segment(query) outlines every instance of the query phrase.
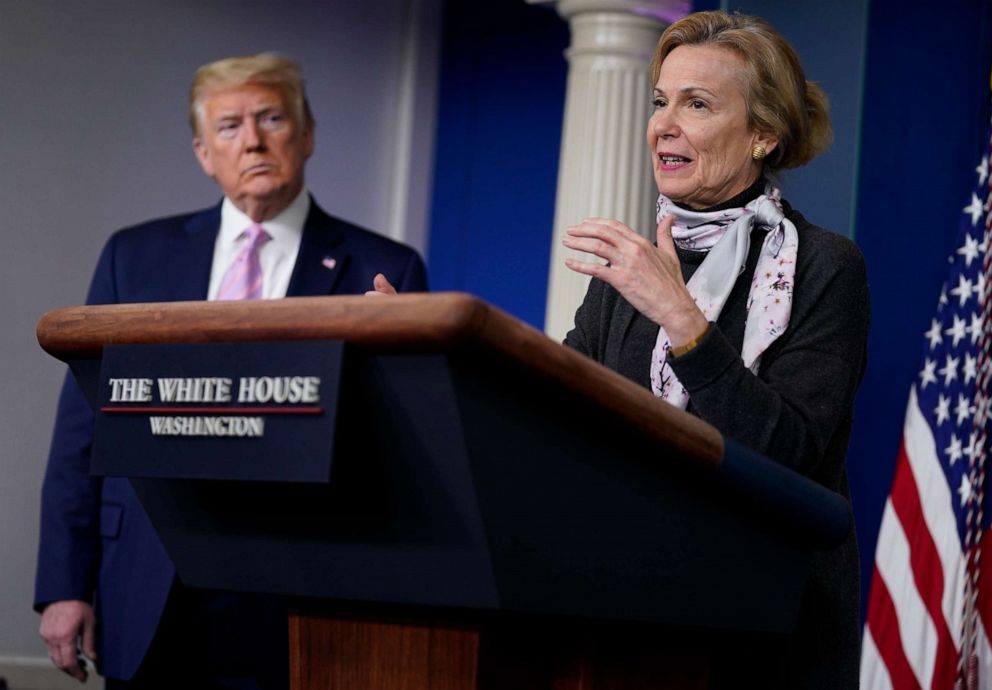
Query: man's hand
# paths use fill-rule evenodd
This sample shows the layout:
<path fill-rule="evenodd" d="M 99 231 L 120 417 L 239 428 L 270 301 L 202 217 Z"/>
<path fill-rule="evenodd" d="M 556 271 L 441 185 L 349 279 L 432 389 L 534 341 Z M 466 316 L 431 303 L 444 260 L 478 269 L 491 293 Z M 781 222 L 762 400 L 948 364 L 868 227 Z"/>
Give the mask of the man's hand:
<path fill-rule="evenodd" d="M 381 272 L 374 277 L 373 284 L 373 290 L 368 291 L 364 294 L 368 296 L 396 295 L 397 291 Z"/>
<path fill-rule="evenodd" d="M 92 660 L 96 660 L 95 627 L 95 616 L 91 605 L 85 602 L 76 600 L 54 602 L 46 606 L 41 615 L 40 634 L 48 648 L 49 656 L 55 666 L 82 682 L 86 681 L 88 674 L 85 661 L 80 657 L 80 649 L 84 656 Z"/>

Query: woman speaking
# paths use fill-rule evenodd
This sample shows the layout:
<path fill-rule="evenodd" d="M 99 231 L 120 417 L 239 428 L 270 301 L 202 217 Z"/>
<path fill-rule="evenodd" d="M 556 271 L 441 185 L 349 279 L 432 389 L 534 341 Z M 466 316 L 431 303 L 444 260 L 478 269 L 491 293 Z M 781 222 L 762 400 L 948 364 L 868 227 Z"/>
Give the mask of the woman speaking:
<path fill-rule="evenodd" d="M 564 245 L 607 262 L 565 261 L 568 268 L 593 278 L 565 343 L 652 390 L 659 397 L 711 423 L 724 434 L 849 498 L 844 460 L 851 428 L 853 400 L 864 370 L 869 309 L 866 273 L 861 253 L 850 240 L 813 225 L 783 199 L 775 177 L 779 170 L 805 165 L 829 145 L 832 135 L 824 92 L 806 80 L 793 48 L 761 18 L 702 11 L 672 24 L 660 38 L 653 61 L 654 109 L 646 133 L 658 189 L 656 245 L 615 219 L 592 218 L 568 229 Z M 859 641 L 859 568 L 854 532 L 837 551 L 815 554 L 796 631 L 764 675 L 764 687 L 857 688 Z"/>

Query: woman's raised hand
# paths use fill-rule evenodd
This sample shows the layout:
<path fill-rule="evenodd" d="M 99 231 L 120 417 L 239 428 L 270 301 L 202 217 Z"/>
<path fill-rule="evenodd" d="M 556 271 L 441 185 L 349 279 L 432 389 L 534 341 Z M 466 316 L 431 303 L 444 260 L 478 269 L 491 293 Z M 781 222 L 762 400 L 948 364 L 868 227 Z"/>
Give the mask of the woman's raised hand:
<path fill-rule="evenodd" d="M 592 254 L 607 261 L 607 265 L 570 259 L 565 260 L 566 266 L 570 269 L 602 280 L 612 286 L 636 309 L 651 320 L 665 328 L 673 345 L 677 347 L 694 339 L 706 330 L 707 322 L 686 288 L 670 231 L 675 217 L 666 215 L 657 226 L 657 246 L 619 221 L 601 218 L 591 218 L 567 229 L 563 244 L 571 249 Z"/>

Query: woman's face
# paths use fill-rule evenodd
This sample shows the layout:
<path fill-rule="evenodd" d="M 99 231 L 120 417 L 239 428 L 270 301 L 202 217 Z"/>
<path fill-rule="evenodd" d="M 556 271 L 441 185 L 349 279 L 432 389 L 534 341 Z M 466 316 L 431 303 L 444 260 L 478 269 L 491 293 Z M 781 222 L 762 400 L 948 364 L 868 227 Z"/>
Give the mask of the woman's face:
<path fill-rule="evenodd" d="M 655 109 L 647 128 L 648 145 L 653 154 L 653 172 L 659 191 L 681 205 L 699 209 L 718 204 L 745 190 L 760 174 L 760 163 L 751 158 L 751 148 L 757 144 L 763 145 L 770 154 L 777 142 L 777 138 L 751 131 L 747 124 L 747 111 L 742 89 L 744 60 L 730 49 L 709 45 L 682 45 L 671 51 L 662 64 L 654 92 Z"/>

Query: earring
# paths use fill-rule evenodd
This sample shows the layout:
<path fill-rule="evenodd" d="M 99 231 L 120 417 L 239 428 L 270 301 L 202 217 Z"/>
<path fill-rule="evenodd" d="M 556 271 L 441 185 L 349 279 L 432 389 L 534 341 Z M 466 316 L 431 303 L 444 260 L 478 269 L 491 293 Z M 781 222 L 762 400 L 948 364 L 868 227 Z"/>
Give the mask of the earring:
<path fill-rule="evenodd" d="M 760 145 L 755 145 L 751 151 L 751 158 L 757 161 L 761 160 L 766 157 L 767 153 L 766 148 Z"/>

